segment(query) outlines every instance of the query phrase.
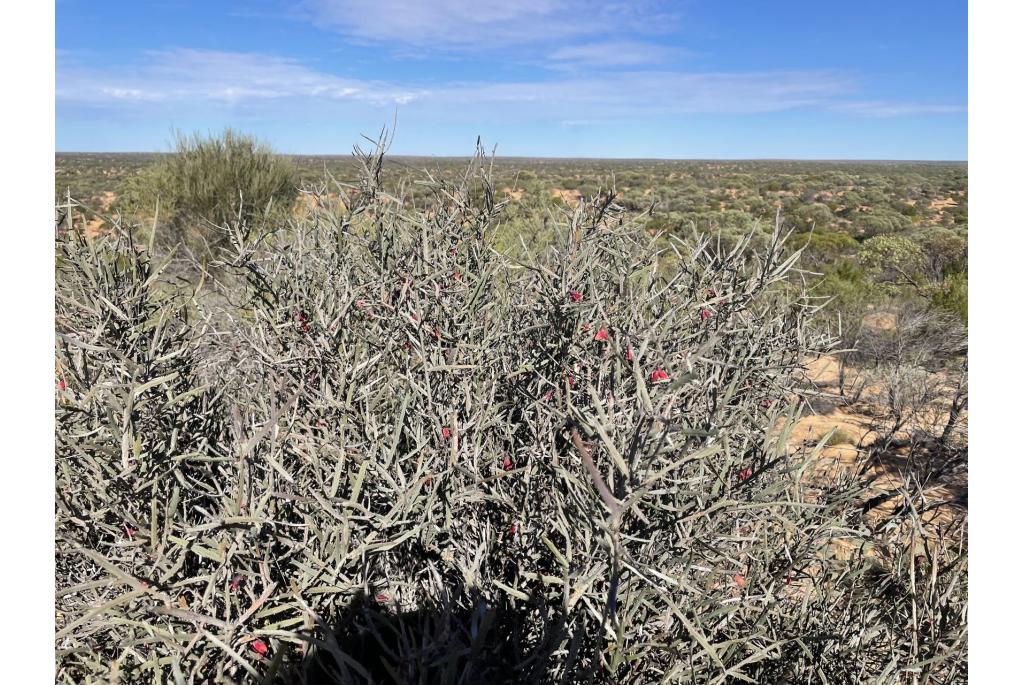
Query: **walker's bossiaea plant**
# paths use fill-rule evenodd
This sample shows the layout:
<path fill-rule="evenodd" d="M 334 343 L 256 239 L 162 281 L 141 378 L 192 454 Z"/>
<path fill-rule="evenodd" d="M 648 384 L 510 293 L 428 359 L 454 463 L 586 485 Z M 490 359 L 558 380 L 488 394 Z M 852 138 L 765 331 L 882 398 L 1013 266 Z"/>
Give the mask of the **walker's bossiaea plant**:
<path fill-rule="evenodd" d="M 861 555 L 839 561 L 832 550 L 837 534 L 861 542 L 860 483 L 804 481 L 806 449 L 779 444 L 791 418 L 757 410 L 765 395 L 796 398 L 802 360 L 830 343 L 809 326 L 815 305 L 789 275 L 795 259 L 778 224 L 723 253 L 712 238 L 652 235 L 608 193 L 578 204 L 552 225 L 552 238 L 514 259 L 496 248 L 502 210 L 482 153 L 458 175 L 429 174 L 409 186 L 385 169 L 383 147 L 357 156 L 362 178 L 324 182 L 345 201 L 277 224 L 228 223 L 216 261 L 201 265 L 206 292 L 193 292 L 136 243 L 128 225 L 93 240 L 72 229 L 57 236 L 56 356 L 73 391 L 56 402 L 56 656 L 59 682 L 109 682 L 115 662 L 120 682 L 484 682 L 633 683 L 662 682 L 889 682 L 908 677 L 955 683 L 964 603 L 955 558 L 946 558 L 931 584 L 910 586 Z M 693 325 L 708 292 L 717 292 L 714 325 Z M 782 581 L 798 573 L 804 582 L 788 590 Z M 597 333 L 581 334 L 581 320 L 592 321 Z"/>

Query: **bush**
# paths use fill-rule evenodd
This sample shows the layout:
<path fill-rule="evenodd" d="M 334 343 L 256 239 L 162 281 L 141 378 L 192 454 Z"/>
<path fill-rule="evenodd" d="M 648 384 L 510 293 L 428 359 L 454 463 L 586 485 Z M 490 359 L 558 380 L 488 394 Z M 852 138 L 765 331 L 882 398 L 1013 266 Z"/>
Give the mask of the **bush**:
<path fill-rule="evenodd" d="M 892 539 L 895 561 L 862 554 L 838 560 L 832 546 L 840 538 L 857 547 L 867 540 L 855 481 L 809 482 L 802 476 L 813 453 L 790 453 L 784 438 L 796 412 L 793 392 L 802 356 L 829 343 L 807 334 L 808 301 L 785 280 L 794 263 L 777 228 L 758 256 L 671 237 L 662 248 L 604 197 L 568 211 L 550 247 L 517 262 L 491 248 L 501 209 L 482 163 L 458 182 L 428 181 L 432 208 L 414 212 L 380 189 L 382 155 L 363 155 L 364 181 L 347 206 L 319 211 L 272 236 L 232 227 L 217 265 L 218 307 L 159 284 L 158 271 L 127 234 L 86 239 L 74 231 L 58 236 L 57 580 L 58 680 L 306 682 L 700 682 L 861 681 L 924 673 L 921 682 L 963 672 L 963 561 L 938 549 L 917 586 L 904 577 L 903 539 Z"/>
<path fill-rule="evenodd" d="M 961 271 L 950 275 L 933 291 L 932 302 L 939 309 L 955 315 L 966 325 L 968 320 L 968 280 L 966 272 Z"/>
<path fill-rule="evenodd" d="M 802 246 L 805 260 L 809 259 L 813 263 L 831 262 L 848 255 L 855 254 L 858 248 L 858 242 L 846 233 L 825 230 L 821 231 L 807 232 L 795 234 L 792 239 L 793 245 Z"/>
<path fill-rule="evenodd" d="M 215 247 L 223 242 L 222 226 L 238 223 L 251 226 L 267 215 L 278 221 L 289 211 L 298 192 L 298 177 L 291 162 L 277 155 L 266 145 L 249 136 L 238 134 L 229 129 L 217 136 L 176 134 L 176 152 L 129 180 L 119 201 L 122 208 L 160 219 L 162 239 L 172 244 L 182 241 L 205 254 L 212 254 L 209 244 Z"/>
<path fill-rule="evenodd" d="M 907 216 L 887 210 L 879 210 L 868 214 L 861 214 L 856 216 L 854 222 L 854 232 L 859 237 L 869 239 L 876 236 L 898 233 L 907 229 L 913 224 Z"/>

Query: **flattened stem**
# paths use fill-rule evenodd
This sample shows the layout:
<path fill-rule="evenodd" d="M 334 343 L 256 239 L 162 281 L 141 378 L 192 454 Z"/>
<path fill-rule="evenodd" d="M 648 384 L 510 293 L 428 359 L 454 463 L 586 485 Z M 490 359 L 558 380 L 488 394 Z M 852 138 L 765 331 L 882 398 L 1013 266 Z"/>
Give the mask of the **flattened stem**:
<path fill-rule="evenodd" d="M 621 505 L 612 494 L 596 466 L 590 454 L 590 449 L 583 441 L 577 428 L 573 427 L 571 431 L 572 441 L 582 460 L 599 494 L 613 515 L 614 526 L 616 529 L 621 515 Z"/>

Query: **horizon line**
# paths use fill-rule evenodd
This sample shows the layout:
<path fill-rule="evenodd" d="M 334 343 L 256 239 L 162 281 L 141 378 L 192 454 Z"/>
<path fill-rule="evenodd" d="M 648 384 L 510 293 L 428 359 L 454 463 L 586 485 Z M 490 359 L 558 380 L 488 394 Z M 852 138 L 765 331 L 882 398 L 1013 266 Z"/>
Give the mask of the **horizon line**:
<path fill-rule="evenodd" d="M 969 159 L 873 158 L 786 157 L 620 157 L 501 155 L 494 154 L 494 159 L 499 160 L 596 161 L 628 161 L 643 162 L 647 161 L 670 162 L 821 162 L 844 163 L 924 163 L 947 164 L 967 164 Z M 91 154 L 96 155 L 165 155 L 176 154 L 172 151 L 147 151 L 55 150 L 55 155 Z M 421 154 L 387 153 L 385 157 L 402 158 L 448 160 L 471 160 L 475 155 Z M 349 157 L 354 153 L 321 153 L 279 152 L 275 154 L 287 157 L 322 157 L 326 158 Z"/>

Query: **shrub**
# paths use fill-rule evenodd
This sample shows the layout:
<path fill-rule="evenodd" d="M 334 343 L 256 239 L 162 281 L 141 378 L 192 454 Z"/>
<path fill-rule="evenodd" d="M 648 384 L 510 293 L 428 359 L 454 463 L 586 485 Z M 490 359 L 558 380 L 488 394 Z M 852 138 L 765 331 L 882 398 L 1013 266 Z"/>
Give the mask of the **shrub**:
<path fill-rule="evenodd" d="M 838 428 L 826 434 L 824 441 L 824 445 L 830 447 L 842 445 L 848 445 L 855 444 L 856 440 L 847 432 L 840 428 Z"/>
<path fill-rule="evenodd" d="M 74 232 L 58 236 L 58 360 L 69 381 L 57 394 L 58 679 L 63 681 L 462 682 L 804 681 L 855 682 L 914 674 L 939 678 L 963 670 L 963 563 L 940 549 L 931 556 L 927 583 L 906 583 L 903 557 L 836 559 L 834 541 L 865 542 L 856 481 L 807 482 L 803 475 L 812 453 L 790 453 L 785 437 L 797 410 L 792 395 L 802 356 L 830 343 L 808 335 L 809 302 L 785 280 L 795 262 L 777 226 L 759 255 L 669 236 L 663 246 L 620 215 L 611 195 L 568 210 L 550 246 L 516 262 L 491 247 L 502 208 L 481 162 L 456 181 L 424 181 L 434 198 L 428 210 L 413 211 L 381 187 L 381 150 L 361 156 L 364 181 L 346 206 L 319 210 L 272 235 L 230 225 L 213 286 L 224 296 L 207 300 L 165 286 L 130 234 L 86 239 Z"/>
<path fill-rule="evenodd" d="M 221 227 L 235 223 L 251 226 L 267 214 L 278 221 L 290 210 L 297 193 L 297 175 L 291 162 L 277 155 L 266 145 L 249 136 L 236 133 L 229 129 L 216 136 L 176 134 L 175 152 L 128 181 L 120 201 L 121 207 L 161 220 L 162 237 L 171 244 L 181 241 L 210 255 L 209 244 L 218 245 L 224 239 Z"/>
<path fill-rule="evenodd" d="M 807 231 L 815 230 L 823 232 L 830 228 L 835 222 L 835 218 L 828 206 L 820 203 L 809 204 L 801 205 L 797 210 L 792 213 L 791 219 L 800 230 Z"/>
<path fill-rule="evenodd" d="M 954 314 L 966 325 L 968 320 L 968 281 L 966 272 L 960 271 L 947 276 L 938 287 L 933 290 L 932 303 L 941 310 Z"/>
<path fill-rule="evenodd" d="M 907 216 L 887 210 L 876 210 L 871 213 L 855 215 L 854 224 L 854 229 L 857 236 L 863 238 L 867 238 L 894 233 L 898 233 L 907 229 L 913 224 Z"/>
<path fill-rule="evenodd" d="M 824 230 L 794 234 L 791 243 L 804 247 L 803 251 L 805 260 L 810 259 L 812 263 L 830 262 L 844 256 L 855 254 L 858 248 L 858 243 L 849 234 L 833 231 Z"/>

